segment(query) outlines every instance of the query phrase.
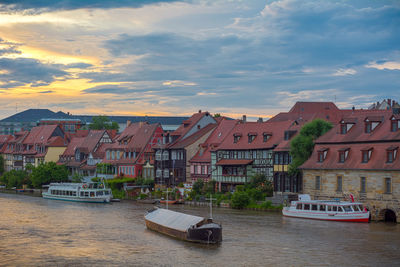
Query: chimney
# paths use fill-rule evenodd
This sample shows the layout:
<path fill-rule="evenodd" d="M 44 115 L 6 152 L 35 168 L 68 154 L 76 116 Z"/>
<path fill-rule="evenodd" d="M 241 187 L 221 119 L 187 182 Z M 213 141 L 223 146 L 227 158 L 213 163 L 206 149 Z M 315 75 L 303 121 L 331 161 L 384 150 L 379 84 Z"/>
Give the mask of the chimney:
<path fill-rule="evenodd" d="M 126 125 L 126 127 L 129 127 L 131 123 L 131 121 L 129 120 L 127 120 Z"/>
<path fill-rule="evenodd" d="M 199 110 L 198 113 L 201 113 L 203 111 Z"/>
<path fill-rule="evenodd" d="M 246 115 L 243 115 L 242 120 L 243 123 L 246 123 L 246 117 L 247 119 Z"/>
<path fill-rule="evenodd" d="M 389 107 L 391 107 L 391 99 L 389 99 L 387 100 Z"/>
<path fill-rule="evenodd" d="M 262 123 L 263 122 L 263 118 L 262 117 L 258 117 L 260 118 L 256 121 L 259 123 Z"/>
<path fill-rule="evenodd" d="M 197 125 L 197 129 L 199 129 L 200 131 L 201 126 L 199 125 Z"/>

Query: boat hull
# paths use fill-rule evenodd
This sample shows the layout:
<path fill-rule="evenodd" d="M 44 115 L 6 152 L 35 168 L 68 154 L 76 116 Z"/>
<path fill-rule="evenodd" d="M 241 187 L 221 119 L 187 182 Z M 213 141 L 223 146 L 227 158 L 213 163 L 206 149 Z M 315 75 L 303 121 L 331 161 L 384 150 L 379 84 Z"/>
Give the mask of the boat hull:
<path fill-rule="evenodd" d="M 290 217 L 307 219 L 322 220 L 330 221 L 351 222 L 361 222 L 368 223 L 369 221 L 369 212 L 356 213 L 348 214 L 328 213 L 308 212 L 303 212 L 291 211 L 287 209 L 289 208 L 284 208 L 282 211 L 283 216 Z"/>
<path fill-rule="evenodd" d="M 55 196 L 43 193 L 42 196 L 42 197 L 46 199 L 57 200 L 74 202 L 78 202 L 95 203 L 109 203 L 110 201 L 110 197 L 104 198 L 81 198 L 75 197 L 59 196 Z"/>

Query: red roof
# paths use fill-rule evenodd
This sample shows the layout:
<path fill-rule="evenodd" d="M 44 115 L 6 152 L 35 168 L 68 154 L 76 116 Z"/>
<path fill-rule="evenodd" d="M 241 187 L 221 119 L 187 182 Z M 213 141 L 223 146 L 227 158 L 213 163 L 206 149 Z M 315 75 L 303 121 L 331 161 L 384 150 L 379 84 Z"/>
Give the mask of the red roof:
<path fill-rule="evenodd" d="M 300 167 L 303 169 L 354 169 L 377 170 L 400 170 L 400 161 L 397 156 L 393 163 L 387 163 L 387 151 L 400 146 L 400 130 L 393 132 L 391 130 L 391 123 L 390 119 L 392 116 L 391 110 L 362 110 L 354 112 L 348 117 L 343 120 L 355 122 L 347 133 L 341 135 L 340 124 L 337 125 L 327 133 L 316 140 L 313 153 L 310 158 Z M 374 122 L 381 122 L 369 133 L 365 132 L 366 118 L 372 118 Z M 318 151 L 328 148 L 326 159 L 322 162 L 317 162 L 318 156 Z M 362 155 L 363 151 L 371 151 L 371 157 L 367 163 L 362 163 Z M 348 156 L 344 163 L 339 163 L 339 153 L 348 150 Z"/>
<path fill-rule="evenodd" d="M 199 151 L 195 155 L 189 162 L 211 162 L 211 151 L 219 146 L 226 137 L 231 131 L 238 122 L 238 120 L 229 120 L 224 118 L 218 121 L 218 125 L 203 144 L 201 144 Z"/>
<path fill-rule="evenodd" d="M 196 132 L 188 137 L 182 140 L 178 139 L 178 141 L 177 141 L 167 147 L 170 149 L 177 149 L 184 148 L 192 144 L 215 128 L 217 127 L 217 124 L 209 123 L 211 124 L 209 124 Z"/>
<path fill-rule="evenodd" d="M 225 150 L 236 149 L 240 150 L 255 149 L 269 149 L 273 148 L 279 144 L 284 138 L 284 132 L 290 127 L 292 123 L 291 121 L 275 122 L 268 122 L 252 122 L 240 123 L 236 125 L 224 140 L 218 148 L 218 150 Z M 248 138 L 249 133 L 257 134 L 254 140 L 250 144 Z M 272 133 L 272 134 L 265 143 L 264 141 L 264 132 Z M 241 136 L 237 142 L 235 142 L 234 134 L 241 134 Z"/>
<path fill-rule="evenodd" d="M 66 150 L 64 151 L 63 156 L 74 156 L 75 154 L 75 149 L 80 146 L 84 142 L 85 138 L 86 137 L 76 137 L 72 139 L 68 145 Z"/>
<path fill-rule="evenodd" d="M 348 153 L 346 160 L 342 163 L 339 162 L 339 152 L 344 150 L 343 144 L 330 144 L 325 160 L 322 162 L 318 162 L 318 151 L 327 147 L 323 145 L 316 145 L 313 153 L 309 160 L 308 160 L 299 168 L 304 169 L 319 169 L 336 170 L 340 169 L 344 170 L 348 169 L 369 170 L 400 170 L 400 158 L 399 151 L 397 151 L 397 155 L 393 162 L 394 163 L 387 163 L 387 151 L 399 146 L 400 142 L 374 143 L 372 152 L 371 153 L 371 157 L 367 163 L 362 163 L 362 151 L 366 148 L 366 144 L 358 144 L 356 143 L 347 145 Z"/>
<path fill-rule="evenodd" d="M 391 123 L 390 119 L 392 115 L 391 111 L 385 110 L 365 110 L 356 112 L 343 119 L 346 123 L 347 122 L 351 121 L 353 125 L 349 131 L 345 134 L 340 134 L 340 129 L 341 125 L 339 124 L 335 126 L 327 133 L 319 138 L 315 143 L 320 143 L 357 142 L 377 141 L 388 140 L 400 140 L 400 131 L 391 132 Z M 374 116 L 375 118 L 378 112 L 382 120 L 378 126 L 370 133 L 365 133 L 365 120 L 369 117 Z"/>
<path fill-rule="evenodd" d="M 28 135 L 25 139 L 23 143 L 32 145 L 35 144 L 46 144 L 56 129 L 57 128 L 62 129 L 57 125 L 43 125 L 41 126 L 33 127 Z"/>
<path fill-rule="evenodd" d="M 180 138 L 184 137 L 188 131 L 189 132 L 204 116 L 210 116 L 212 115 L 208 112 L 203 112 L 199 111 L 198 113 L 194 113 L 190 118 L 182 123 L 176 130 L 171 133 L 172 136 L 180 136 Z"/>

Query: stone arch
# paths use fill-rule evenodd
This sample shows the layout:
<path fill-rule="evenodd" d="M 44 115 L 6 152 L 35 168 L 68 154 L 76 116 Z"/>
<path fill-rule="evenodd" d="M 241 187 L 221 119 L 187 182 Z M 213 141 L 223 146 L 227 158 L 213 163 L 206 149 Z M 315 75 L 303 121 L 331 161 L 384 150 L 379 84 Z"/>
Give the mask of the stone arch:
<path fill-rule="evenodd" d="M 398 221 L 396 212 L 392 209 L 388 208 L 384 209 L 382 209 L 379 214 L 379 218 L 386 222 L 392 222 L 397 223 L 397 221 Z"/>

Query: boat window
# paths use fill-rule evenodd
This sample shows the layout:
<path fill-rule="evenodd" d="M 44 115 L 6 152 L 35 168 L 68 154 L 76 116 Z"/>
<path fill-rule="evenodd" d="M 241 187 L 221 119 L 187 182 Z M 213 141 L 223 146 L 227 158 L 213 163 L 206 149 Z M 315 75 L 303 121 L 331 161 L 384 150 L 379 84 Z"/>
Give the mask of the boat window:
<path fill-rule="evenodd" d="M 342 207 L 338 207 L 338 212 L 343 212 L 343 208 Z"/>
<path fill-rule="evenodd" d="M 354 211 L 360 211 L 359 207 L 356 205 L 354 205 L 352 206 Z"/>
<path fill-rule="evenodd" d="M 326 210 L 326 206 L 324 205 L 320 205 L 319 208 L 320 211 L 325 211 Z"/>
<path fill-rule="evenodd" d="M 76 191 L 72 192 L 72 196 L 76 196 L 76 192 L 74 192 Z"/>
<path fill-rule="evenodd" d="M 317 205 L 315 204 L 312 205 L 312 210 L 317 210 Z"/>
<path fill-rule="evenodd" d="M 345 212 L 352 212 L 351 206 L 345 206 L 343 207 Z"/>
<path fill-rule="evenodd" d="M 84 196 L 87 197 L 89 197 L 89 192 L 84 192 Z"/>
<path fill-rule="evenodd" d="M 337 206 L 333 206 L 333 209 L 332 210 L 336 212 L 337 210 Z"/>
<path fill-rule="evenodd" d="M 105 195 L 109 195 L 109 191 L 105 191 Z"/>
<path fill-rule="evenodd" d="M 332 206 L 327 206 L 327 210 L 330 211 L 332 211 Z"/>
<path fill-rule="evenodd" d="M 310 204 L 304 204 L 304 210 L 310 210 Z"/>
<path fill-rule="evenodd" d="M 97 191 L 96 194 L 96 196 L 102 196 L 103 195 L 103 191 Z"/>
<path fill-rule="evenodd" d="M 90 192 L 90 197 L 94 197 L 95 195 L 95 193 L 94 192 Z"/>
<path fill-rule="evenodd" d="M 84 197 L 84 192 L 81 191 L 80 194 L 81 197 Z"/>
<path fill-rule="evenodd" d="M 97 184 L 93 184 L 93 188 L 97 189 L 98 187 L 98 185 Z"/>
<path fill-rule="evenodd" d="M 302 204 L 298 203 L 300 204 L 297 204 L 296 209 L 301 210 L 302 208 Z"/>
<path fill-rule="evenodd" d="M 363 211 L 364 209 L 362 205 L 359 205 L 360 210 Z"/>

